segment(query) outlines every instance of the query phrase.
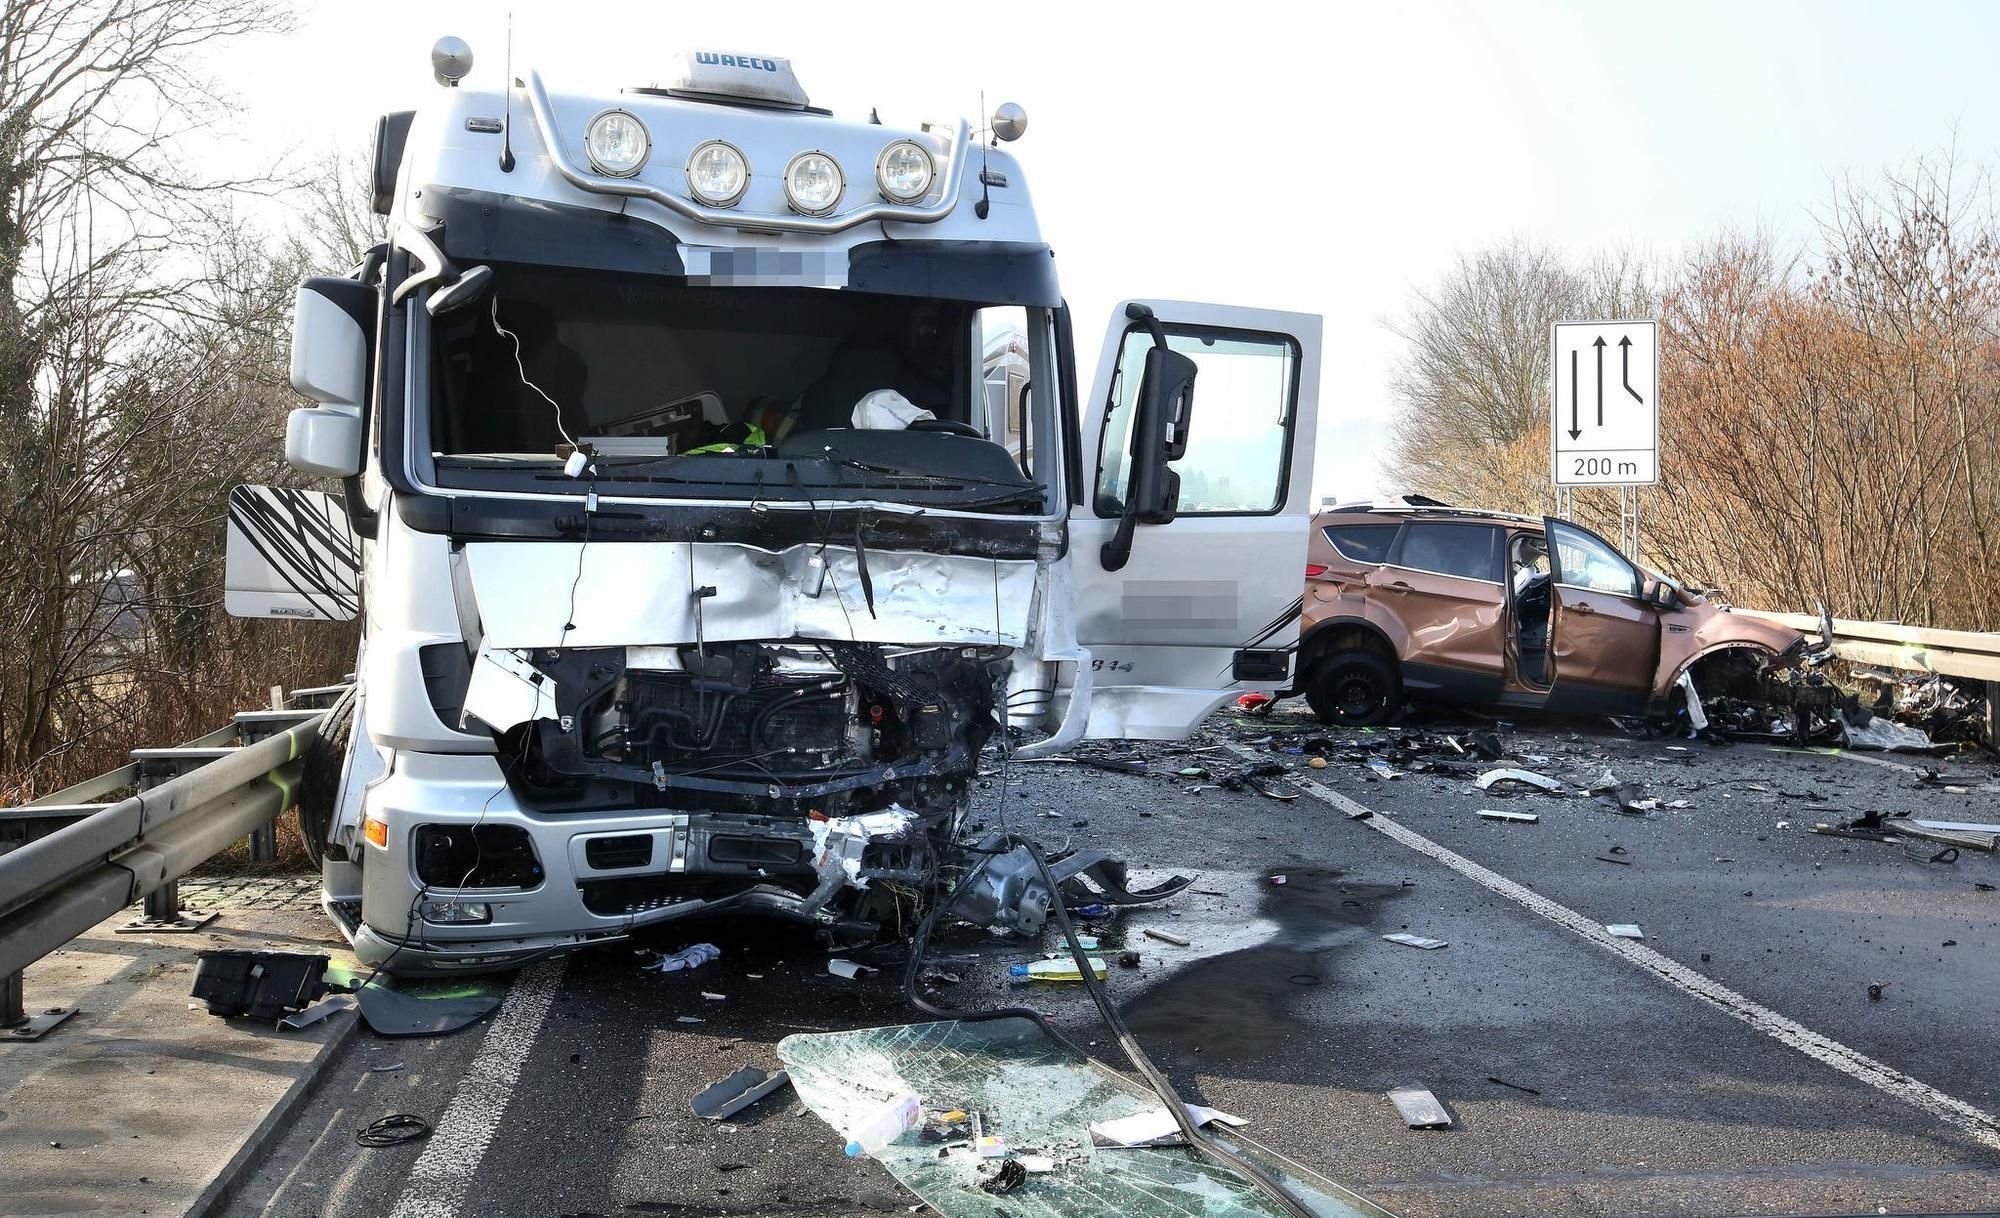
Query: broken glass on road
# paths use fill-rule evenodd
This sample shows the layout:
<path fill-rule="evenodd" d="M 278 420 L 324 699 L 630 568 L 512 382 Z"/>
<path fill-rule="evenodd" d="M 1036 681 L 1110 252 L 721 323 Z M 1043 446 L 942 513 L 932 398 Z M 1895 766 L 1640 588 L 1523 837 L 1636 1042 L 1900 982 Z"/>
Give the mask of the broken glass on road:
<path fill-rule="evenodd" d="M 1013 1218 L 1282 1218 L 1283 1212 L 1248 1180 L 1183 1148 L 1094 1148 L 1088 1125 L 1158 1110 L 1161 1101 L 1151 1091 L 1066 1048 L 1025 1017 L 978 1022 L 953 1021 L 786 1037 L 777 1050 L 806 1106 L 843 1134 L 899 1092 L 921 1096 L 925 1116 L 955 1110 L 977 1117 L 977 1128 L 1031 1168 L 1023 1183 L 1008 1190 L 1003 1208 Z M 892 1175 L 946 1218 L 991 1218 L 996 1202 L 981 1186 L 995 1175 L 1000 1158 L 981 1156 L 975 1144 L 926 1141 L 921 1127 L 905 1134 L 873 1154 Z M 1268 1170 L 1322 1218 L 1388 1218 L 1388 1212 L 1242 1135 L 1211 1132 L 1217 1142 Z"/>

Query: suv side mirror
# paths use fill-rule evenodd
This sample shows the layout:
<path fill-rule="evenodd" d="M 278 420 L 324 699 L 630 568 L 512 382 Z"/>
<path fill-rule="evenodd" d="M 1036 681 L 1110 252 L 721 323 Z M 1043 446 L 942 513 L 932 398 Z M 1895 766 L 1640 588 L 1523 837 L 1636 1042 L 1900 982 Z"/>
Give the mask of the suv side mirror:
<path fill-rule="evenodd" d="M 1661 580 L 1649 581 L 1645 599 L 1654 607 L 1663 610 L 1670 610 L 1680 607 L 1681 600 L 1676 587 Z"/>
<path fill-rule="evenodd" d="M 1181 479 L 1168 463 L 1185 455 L 1191 418 L 1194 383 L 1198 367 L 1192 358 L 1168 348 L 1163 327 L 1144 305 L 1128 305 L 1128 316 L 1146 323 L 1152 331 L 1155 345 L 1147 351 L 1138 390 L 1129 449 L 1131 477 L 1119 527 L 1101 551 L 1103 569 L 1117 571 L 1129 560 L 1135 524 L 1165 524 L 1176 518 Z"/>

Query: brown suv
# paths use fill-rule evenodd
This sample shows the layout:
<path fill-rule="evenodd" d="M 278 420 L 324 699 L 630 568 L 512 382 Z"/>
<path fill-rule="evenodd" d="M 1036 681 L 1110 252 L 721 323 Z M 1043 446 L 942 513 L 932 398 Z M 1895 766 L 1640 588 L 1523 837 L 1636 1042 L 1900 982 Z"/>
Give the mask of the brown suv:
<path fill-rule="evenodd" d="M 1347 724 L 1381 723 L 1410 700 L 1623 715 L 1663 709 L 1678 680 L 1697 661 L 1726 649 L 1750 649 L 1769 659 L 1794 659 L 1805 650 L 1805 637 L 1789 628 L 1737 614 L 1631 562 L 1594 532 L 1564 521 L 1458 508 L 1338 506 L 1314 517 L 1308 552 L 1296 688 L 1323 720 Z"/>

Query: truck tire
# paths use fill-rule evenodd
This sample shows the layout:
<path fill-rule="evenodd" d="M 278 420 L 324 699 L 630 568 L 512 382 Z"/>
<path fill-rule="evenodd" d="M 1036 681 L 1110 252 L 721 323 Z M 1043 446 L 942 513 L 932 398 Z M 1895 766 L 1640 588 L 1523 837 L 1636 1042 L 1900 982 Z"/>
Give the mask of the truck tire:
<path fill-rule="evenodd" d="M 355 691 L 351 686 L 328 709 L 318 734 L 304 751 L 297 800 L 299 826 L 305 850 L 315 866 L 322 865 L 327 848 L 327 835 L 337 811 L 340 784 L 353 734 Z"/>
<path fill-rule="evenodd" d="M 1343 726 L 1359 726 L 1386 723 L 1401 707 L 1403 698 L 1399 672 L 1394 662 L 1375 651 L 1352 649 L 1332 653 L 1318 662 L 1306 684 L 1306 696 L 1309 706 L 1324 723 Z"/>

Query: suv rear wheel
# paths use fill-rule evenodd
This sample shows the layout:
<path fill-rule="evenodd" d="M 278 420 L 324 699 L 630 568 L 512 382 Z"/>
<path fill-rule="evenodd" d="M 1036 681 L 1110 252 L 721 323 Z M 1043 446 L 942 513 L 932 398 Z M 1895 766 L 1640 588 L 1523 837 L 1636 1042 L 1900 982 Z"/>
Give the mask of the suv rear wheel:
<path fill-rule="evenodd" d="M 1400 707 L 1402 699 L 1400 677 L 1394 662 L 1374 651 L 1354 649 L 1332 653 L 1315 666 L 1306 688 L 1306 701 L 1317 716 L 1329 724 L 1356 726 L 1385 723 Z"/>

